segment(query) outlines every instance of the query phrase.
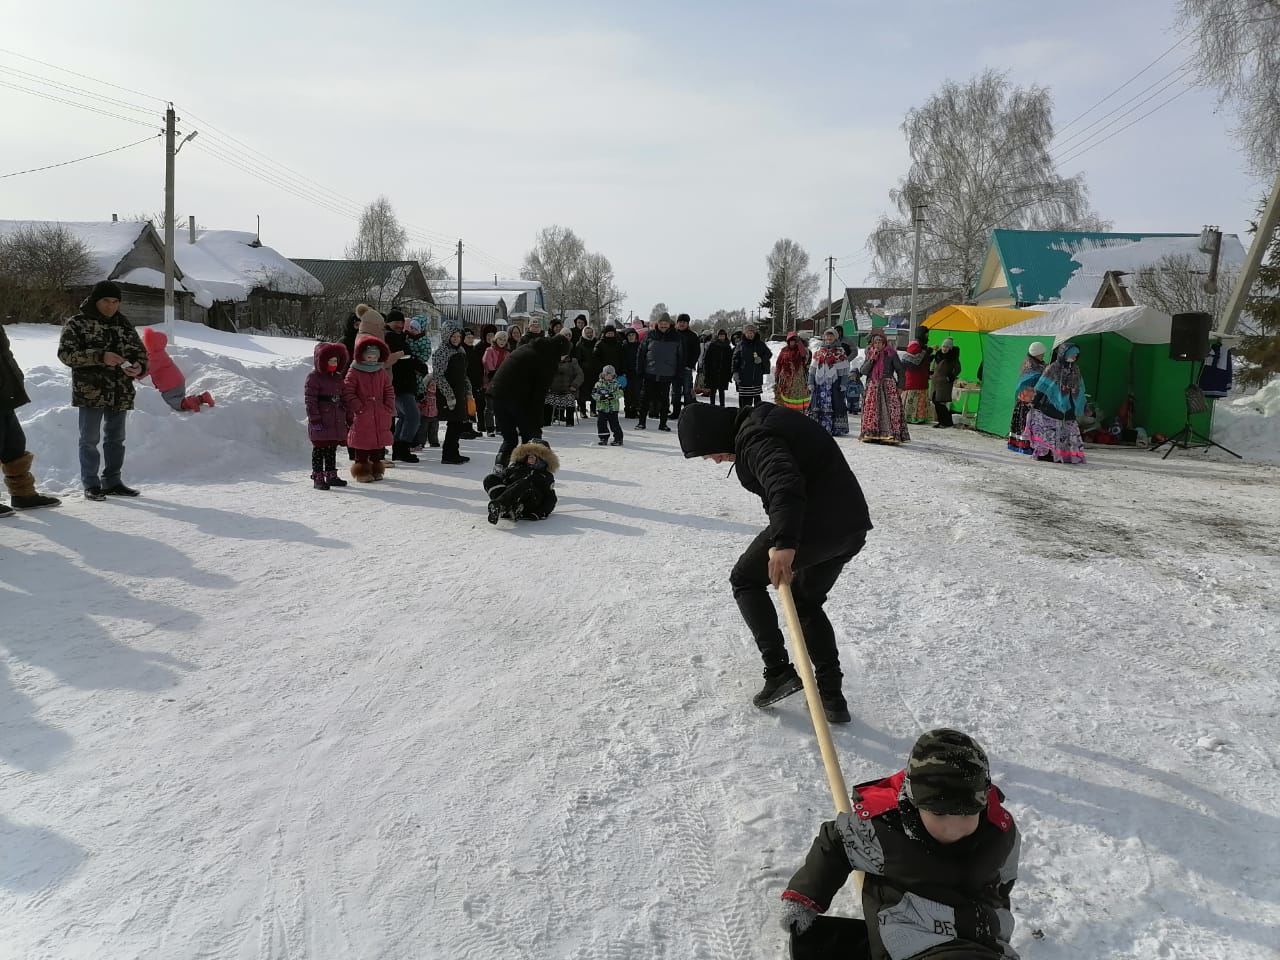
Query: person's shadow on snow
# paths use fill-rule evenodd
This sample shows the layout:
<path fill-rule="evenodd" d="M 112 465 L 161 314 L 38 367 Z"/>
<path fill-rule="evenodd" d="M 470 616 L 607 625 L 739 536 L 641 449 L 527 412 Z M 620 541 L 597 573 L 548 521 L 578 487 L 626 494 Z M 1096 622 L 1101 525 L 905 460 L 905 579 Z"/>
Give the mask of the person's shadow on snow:
<path fill-rule="evenodd" d="M 571 501 L 576 504 L 592 508 L 604 513 L 609 513 L 681 527 L 703 530 L 739 533 L 755 537 L 765 524 L 751 525 L 725 519 L 654 508 L 584 497 L 575 497 Z"/>
<path fill-rule="evenodd" d="M 351 548 L 347 542 L 321 536 L 316 530 L 300 522 L 281 518 L 249 515 L 211 507 L 179 503 L 151 498 L 117 500 L 123 506 L 146 511 L 168 519 L 191 524 L 203 532 L 222 538 L 259 541 L 272 540 L 287 544 L 295 544 L 334 549 Z"/>
<path fill-rule="evenodd" d="M 0 571 L 5 627 L 0 644 L 12 660 L 49 672 L 62 683 L 80 690 L 116 689 L 149 692 L 174 688 L 192 665 L 167 653 L 134 648 L 127 640 L 140 639 L 160 629 L 191 630 L 201 619 L 191 612 L 137 596 L 54 551 L 38 550 L 5 555 Z M 0 698 L 0 761 L 32 771 L 48 770 L 73 743 L 66 733 L 39 720 L 33 701 L 14 687 L 12 679 L 6 670 L 0 676 L 10 687 Z M 134 624 L 105 626 L 100 617 Z"/>
<path fill-rule="evenodd" d="M 1110 779 L 1083 780 L 1057 772 L 994 759 L 993 778 L 1007 792 L 1010 802 L 1029 808 L 1035 817 L 1048 816 L 1103 832 L 1120 843 L 1135 839 L 1181 863 L 1188 873 L 1211 879 L 1242 896 L 1262 902 L 1280 903 L 1275 864 L 1280 860 L 1280 817 L 1248 808 L 1171 773 L 1072 744 L 1058 743 L 1051 748 L 1115 772 Z M 1275 946 L 1275 928 L 1240 916 L 1223 915 L 1177 891 L 1163 892 L 1158 883 L 1137 895 L 1149 902 L 1152 913 L 1163 916 L 1181 907 L 1180 917 L 1193 926 L 1214 930 L 1226 938 L 1241 937 L 1269 949 Z M 836 733 L 838 747 L 885 769 L 900 769 L 914 742 L 871 728 L 855 716 L 854 721 Z M 1121 785 L 1140 781 L 1161 785 L 1161 797 Z M 1077 957 L 1076 950 L 1062 945 L 1064 957 Z M 795 723 L 804 728 L 810 721 L 797 713 Z M 851 774 L 850 785 L 864 778 Z M 1025 835 L 1029 822 L 1019 824 Z M 1129 925 L 1132 917 L 1117 921 Z"/>
<path fill-rule="evenodd" d="M 47 891 L 62 884 L 77 870 L 86 857 L 86 851 L 69 840 L 43 827 L 18 824 L 0 814 L 0 849 L 5 850 L 5 857 L 0 862 L 0 887 L 18 894 L 32 895 Z"/>

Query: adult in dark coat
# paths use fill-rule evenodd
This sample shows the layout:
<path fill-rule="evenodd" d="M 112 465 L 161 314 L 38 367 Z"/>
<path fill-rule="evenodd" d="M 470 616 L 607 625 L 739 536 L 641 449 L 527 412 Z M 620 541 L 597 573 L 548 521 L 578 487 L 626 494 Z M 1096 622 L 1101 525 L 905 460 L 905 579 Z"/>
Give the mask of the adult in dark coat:
<path fill-rule="evenodd" d="M 353 313 L 349 315 L 344 324 L 343 333 L 340 341 L 346 348 L 349 357 L 354 356 L 355 342 L 359 329 L 359 318 Z"/>
<path fill-rule="evenodd" d="M 528 321 L 526 331 L 520 342 L 521 345 L 528 344 L 540 339 L 546 338 L 546 334 L 542 327 L 541 323 L 538 319 L 534 318 Z"/>
<path fill-rule="evenodd" d="M 690 318 L 688 314 L 682 313 L 677 316 L 675 328 L 681 347 L 681 368 L 672 392 L 672 416 L 678 419 L 683 405 L 696 402 L 694 392 L 695 373 L 701 354 L 701 341 L 697 333 L 690 328 Z"/>
<path fill-rule="evenodd" d="M 734 349 L 732 360 L 732 375 L 736 384 L 739 407 L 750 407 L 761 402 L 764 379 L 769 370 L 772 352 L 765 342 L 759 337 L 756 325 L 748 323 L 743 327 L 743 336 Z"/>
<path fill-rule="evenodd" d="M 725 392 L 732 377 L 733 351 L 727 330 L 720 329 L 713 340 L 707 345 L 703 358 L 703 373 L 706 387 L 710 395 L 710 401 L 714 406 L 718 395 L 720 407 L 725 405 Z"/>
<path fill-rule="evenodd" d="M 635 419 L 640 415 L 642 395 L 643 373 L 640 367 L 641 343 L 639 332 L 633 328 L 627 328 L 623 346 L 623 365 L 614 367 L 620 374 L 625 374 L 627 381 L 624 391 L 624 416 L 628 419 Z"/>
<path fill-rule="evenodd" d="M 659 430 L 668 431 L 669 402 L 671 394 L 671 384 L 679 382 L 683 368 L 683 359 L 681 339 L 672 325 L 670 316 L 664 312 L 642 343 L 640 365 L 644 375 L 646 396 L 648 400 L 647 415 L 659 418 Z M 642 408 L 636 429 L 646 429 L 646 411 Z"/>
<path fill-rule="evenodd" d="M 761 497 L 770 522 L 745 551 L 729 574 L 733 595 L 763 657 L 765 684 L 753 701 L 760 708 L 801 690 L 801 682 L 790 661 L 768 588 L 771 584 L 790 583 L 827 716 L 831 722 L 849 722 L 850 716 L 841 690 L 842 676 L 833 628 L 822 607 L 846 564 L 859 553 L 872 526 L 863 493 L 838 444 L 818 423 L 801 413 L 764 402 L 754 407 L 734 411 L 707 405 L 687 406 L 679 420 L 679 438 L 685 457 L 706 457 L 717 463 L 733 462 L 741 485 Z"/>
<path fill-rule="evenodd" d="M 575 327 L 573 333 L 577 335 L 573 340 L 572 355 L 583 372 L 583 381 L 578 394 L 578 409 L 581 416 L 586 416 L 589 403 L 591 407 L 591 413 L 594 417 L 594 401 L 591 396 L 591 391 L 599 375 L 599 368 L 594 363 L 595 349 L 599 341 L 592 326 Z"/>
<path fill-rule="evenodd" d="M 437 401 L 447 425 L 442 447 L 441 464 L 465 464 L 470 458 L 461 454 L 459 444 L 467 418 L 467 401 L 471 394 L 470 382 L 467 373 L 467 353 L 464 347 L 462 330 L 446 321 L 442 333 L 442 340 L 432 359 L 432 378 L 437 388 Z"/>
<path fill-rule="evenodd" d="M 30 402 L 24 386 L 24 374 L 14 358 L 5 329 L 0 325 L 0 463 L 13 508 L 22 509 L 59 505 L 58 499 L 41 495 L 36 491 L 34 478 L 30 469 L 35 456 L 26 449 L 26 436 L 16 414 L 16 409 Z M 0 503 L 0 518 L 12 516 L 14 510 Z"/>
<path fill-rule="evenodd" d="M 600 377 L 604 366 L 612 366 L 618 375 L 627 375 L 629 383 L 630 373 L 626 367 L 626 356 L 625 345 L 612 325 L 607 325 L 596 342 L 589 368 L 584 368 L 589 386 L 593 387 Z"/>
<path fill-rule="evenodd" d="M 497 427 L 503 438 L 496 460 L 497 466 L 506 466 L 511 452 L 519 443 L 526 443 L 542 434 L 544 400 L 558 368 L 560 358 L 572 347 L 568 338 L 539 338 L 516 349 L 500 366 L 491 380 L 490 391 Z"/>
<path fill-rule="evenodd" d="M 961 370 L 960 352 L 951 338 L 947 337 L 942 342 L 938 349 L 933 355 L 933 367 L 930 377 L 930 399 L 934 407 L 936 420 L 934 428 L 947 428 L 953 426 L 953 419 L 950 407 L 953 397 L 953 385 Z"/>
<path fill-rule="evenodd" d="M 418 377 L 427 375 L 430 371 L 429 365 L 410 353 L 405 328 L 405 316 L 397 309 L 393 309 L 386 315 L 386 334 L 384 339 L 394 360 L 391 369 L 392 388 L 395 394 L 396 420 L 393 435 L 392 460 L 417 464 L 419 458 L 409 450 L 416 437 L 421 417 L 417 402 Z"/>

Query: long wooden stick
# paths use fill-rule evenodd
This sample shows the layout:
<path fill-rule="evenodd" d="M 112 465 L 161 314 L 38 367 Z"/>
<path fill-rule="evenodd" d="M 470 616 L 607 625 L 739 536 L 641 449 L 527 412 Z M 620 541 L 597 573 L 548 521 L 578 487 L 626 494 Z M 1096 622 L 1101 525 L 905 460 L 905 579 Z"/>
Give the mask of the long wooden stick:
<path fill-rule="evenodd" d="M 777 586 L 792 643 L 794 663 L 801 678 L 811 718 L 818 741 L 829 785 L 837 811 L 852 814 L 851 801 L 839 762 L 807 649 L 790 585 L 784 583 Z M 854 871 L 854 877 L 857 893 L 861 894 L 863 882 L 862 871 Z"/>

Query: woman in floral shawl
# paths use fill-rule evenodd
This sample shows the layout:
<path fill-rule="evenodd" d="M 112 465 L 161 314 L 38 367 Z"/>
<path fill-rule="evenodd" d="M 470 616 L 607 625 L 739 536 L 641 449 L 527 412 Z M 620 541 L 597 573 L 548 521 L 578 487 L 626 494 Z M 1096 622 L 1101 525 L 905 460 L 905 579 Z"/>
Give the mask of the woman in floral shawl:
<path fill-rule="evenodd" d="M 1044 371 L 1045 365 L 1043 358 L 1045 351 L 1044 343 L 1036 341 L 1029 345 L 1027 357 L 1023 361 L 1015 392 L 1015 403 L 1007 439 L 1008 449 L 1014 452 L 1028 455 L 1032 454 L 1031 443 L 1024 435 L 1027 421 L 1035 395 L 1035 387 Z"/>
<path fill-rule="evenodd" d="M 904 375 L 904 366 L 896 351 L 889 347 L 885 334 L 874 331 L 869 340 L 866 357 L 860 370 L 867 378 L 862 407 L 862 419 L 860 439 L 864 442 L 896 444 L 910 440 L 898 386 Z"/>
<path fill-rule="evenodd" d="M 1077 363 L 1080 350 L 1076 345 L 1068 343 L 1055 347 L 1053 360 L 1036 382 L 1032 407 L 1027 418 L 1025 436 L 1038 460 L 1082 465 L 1085 461 L 1083 443 L 1077 419 L 1084 413 L 1085 395 Z"/>
<path fill-rule="evenodd" d="M 849 377 L 849 362 L 846 354 L 837 341 L 837 332 L 833 329 L 827 329 L 823 336 L 823 345 L 814 353 L 809 370 L 808 383 L 810 394 L 809 416 L 816 421 L 833 437 L 849 435 L 849 427 L 845 391 L 845 384 Z"/>
<path fill-rule="evenodd" d="M 807 371 L 808 353 L 795 331 L 787 335 L 786 345 L 779 353 L 775 369 L 774 391 L 776 404 L 801 412 L 805 411 L 809 402 L 809 395 Z"/>

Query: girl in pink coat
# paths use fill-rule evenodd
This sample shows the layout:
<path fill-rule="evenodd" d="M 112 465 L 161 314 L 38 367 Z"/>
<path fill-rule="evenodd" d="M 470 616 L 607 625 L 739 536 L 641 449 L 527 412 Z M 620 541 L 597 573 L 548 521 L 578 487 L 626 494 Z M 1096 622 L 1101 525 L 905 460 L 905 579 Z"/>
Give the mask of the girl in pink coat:
<path fill-rule="evenodd" d="M 342 396 L 348 424 L 347 445 L 352 451 L 354 459 L 351 468 L 352 477 L 359 482 L 382 480 L 385 468 L 382 458 L 383 450 L 393 444 L 392 421 L 395 410 L 395 396 L 386 363 L 390 355 L 389 347 L 382 339 L 369 335 L 361 335 L 356 340 L 354 361 L 345 375 Z"/>
<path fill-rule="evenodd" d="M 153 384 L 167 404 L 175 411 L 199 412 L 202 404 L 212 407 L 216 404 L 208 390 L 198 395 L 185 396 L 186 379 L 167 353 L 167 336 L 159 329 L 152 327 L 144 327 L 141 332 L 141 338 L 148 357 L 147 373 L 143 376 L 150 376 Z"/>

